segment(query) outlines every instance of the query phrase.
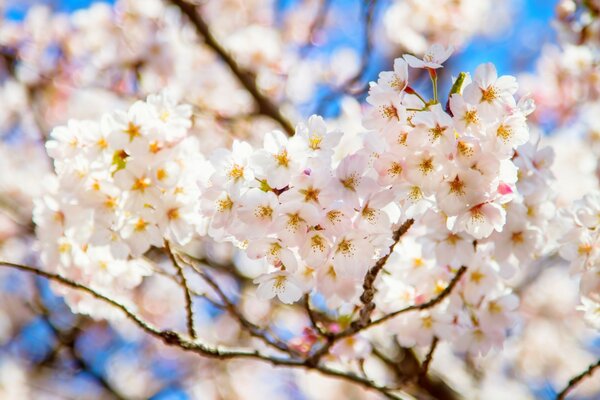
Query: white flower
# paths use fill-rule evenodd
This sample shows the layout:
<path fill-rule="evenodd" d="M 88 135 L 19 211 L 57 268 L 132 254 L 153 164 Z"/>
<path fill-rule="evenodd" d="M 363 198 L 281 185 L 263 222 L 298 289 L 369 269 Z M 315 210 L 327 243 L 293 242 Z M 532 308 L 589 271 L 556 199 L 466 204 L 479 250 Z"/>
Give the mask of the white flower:
<path fill-rule="evenodd" d="M 584 312 L 584 316 L 585 320 L 589 323 L 591 327 L 595 329 L 600 330 L 600 302 L 593 300 L 587 297 L 581 297 L 581 304 L 577 309 Z"/>
<path fill-rule="evenodd" d="M 256 293 L 258 298 L 265 300 L 267 300 L 277 296 L 279 300 L 286 304 L 291 304 L 299 300 L 303 293 L 301 282 L 291 274 L 285 271 L 278 271 L 262 275 L 255 279 L 254 281 L 258 286 Z"/>
<path fill-rule="evenodd" d="M 313 114 L 306 123 L 300 123 L 296 128 L 295 135 L 290 139 L 289 144 L 290 152 L 297 155 L 301 158 L 306 156 L 309 157 L 317 157 L 325 159 L 331 156 L 335 147 L 339 142 L 342 136 L 342 131 L 328 131 L 327 127 L 322 117 Z"/>
<path fill-rule="evenodd" d="M 405 60 L 401 58 L 394 59 L 394 71 L 384 71 L 379 74 L 379 78 L 377 82 L 378 85 L 391 91 L 398 93 L 402 93 L 408 85 L 408 66 Z"/>
<path fill-rule="evenodd" d="M 248 225 L 247 233 L 249 237 L 259 237 L 263 236 L 270 231 L 273 222 L 278 214 L 279 203 L 275 194 L 271 192 L 266 192 L 256 188 L 252 188 L 245 193 L 240 200 L 240 206 L 237 214 L 242 222 Z"/>
<path fill-rule="evenodd" d="M 331 349 L 331 353 L 343 361 L 347 361 L 359 359 L 364 359 L 371 354 L 371 345 L 368 339 L 361 335 L 353 335 L 337 342 Z"/>
<path fill-rule="evenodd" d="M 413 68 L 425 68 L 434 69 L 443 68 L 442 64 L 450 57 L 454 50 L 452 46 L 445 48 L 439 44 L 434 44 L 427 50 L 421 60 L 411 55 L 407 54 L 403 56 L 407 63 Z"/>
<path fill-rule="evenodd" d="M 289 145 L 287 137 L 280 131 L 275 131 L 265 134 L 263 149 L 256 151 L 252 156 L 252 164 L 255 168 L 257 178 L 266 180 L 270 187 L 279 189 L 287 186 L 293 173 L 299 172 L 300 166 L 296 159 L 296 155 L 288 150 Z"/>
<path fill-rule="evenodd" d="M 249 241 L 247 252 L 250 259 L 259 259 L 265 257 L 273 265 L 284 269 L 290 272 L 294 272 L 298 269 L 298 265 L 296 257 L 292 251 L 280 240 L 276 238 L 263 238 Z"/>
<path fill-rule="evenodd" d="M 221 186 L 234 186 L 239 187 L 254 180 L 254 173 L 250 166 L 250 158 L 253 153 L 252 147 L 246 142 L 242 142 L 235 140 L 232 146 L 232 151 L 224 149 L 218 149 L 214 151 L 210 160 L 214 167 L 215 171 L 211 178 L 213 184 Z"/>
<path fill-rule="evenodd" d="M 502 206 L 493 202 L 476 205 L 459 215 L 453 224 L 449 222 L 449 228 L 456 232 L 465 231 L 477 239 L 482 239 L 488 237 L 494 230 L 501 232 L 505 223 L 506 213 Z"/>
<path fill-rule="evenodd" d="M 504 76 L 498 77 L 496 69 L 494 65 L 490 63 L 479 65 L 474 74 L 472 83 L 466 86 L 463 93 L 465 100 L 472 104 L 477 105 L 481 113 L 484 118 L 494 118 L 516 107 L 516 103 L 513 95 L 517 90 L 518 86 L 516 80 L 513 76 Z"/>
<path fill-rule="evenodd" d="M 374 246 L 358 231 L 351 231 L 338 238 L 333 245 L 332 260 L 336 273 L 341 275 L 350 276 L 357 278 L 361 277 L 371 265 L 374 254 Z"/>
<path fill-rule="evenodd" d="M 299 253 L 304 261 L 313 268 L 317 268 L 323 265 L 328 260 L 331 249 L 331 244 L 327 237 L 322 232 L 314 230 L 308 234 L 304 243 L 300 246 Z"/>

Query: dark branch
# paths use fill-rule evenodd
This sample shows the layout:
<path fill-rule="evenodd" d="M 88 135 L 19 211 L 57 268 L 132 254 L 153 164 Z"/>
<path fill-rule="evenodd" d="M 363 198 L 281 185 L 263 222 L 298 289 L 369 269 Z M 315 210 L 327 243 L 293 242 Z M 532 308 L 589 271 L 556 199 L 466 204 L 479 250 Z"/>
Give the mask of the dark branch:
<path fill-rule="evenodd" d="M 428 373 L 429 367 L 433 359 L 433 356 L 438 344 L 439 340 L 437 337 L 434 337 L 429 350 L 424 360 L 419 373 L 419 381 L 423 381 L 426 377 Z"/>
<path fill-rule="evenodd" d="M 292 355 L 292 351 L 286 343 L 278 339 L 270 339 L 268 333 L 263 329 L 248 320 L 228 297 L 223 291 L 216 281 L 206 272 L 201 267 L 196 261 L 177 253 L 176 257 L 184 263 L 190 266 L 212 289 L 217 295 L 223 304 L 224 308 L 228 311 L 237 319 L 241 326 L 249 332 L 251 336 L 258 338 L 267 344 L 279 350 Z"/>
<path fill-rule="evenodd" d="M 381 324 L 401 314 L 419 310 L 425 310 L 433 307 L 440 303 L 449 295 L 460 280 L 462 276 L 466 271 L 468 267 L 462 266 L 457 272 L 446 288 L 437 296 L 427 302 L 417 305 L 408 306 L 402 309 L 383 316 L 373 321 L 361 326 L 357 324 L 353 324 L 348 328 L 336 334 L 307 360 L 310 363 L 317 364 L 320 358 L 327 354 L 333 345 L 340 339 L 351 336 L 359 332 Z"/>
<path fill-rule="evenodd" d="M 267 97 L 261 92 L 256 83 L 256 79 L 251 73 L 240 66 L 223 46 L 219 43 L 210 30 L 209 26 L 198 11 L 196 5 L 192 4 L 185 0 L 167 0 L 172 4 L 180 9 L 183 14 L 187 16 L 199 35 L 204 39 L 206 45 L 214 51 L 228 67 L 242 85 L 252 96 L 257 104 L 259 113 L 277 121 L 289 136 L 294 135 L 294 128 L 290 122 L 285 118 L 278 107 Z"/>
<path fill-rule="evenodd" d="M 132 321 L 148 334 L 162 340 L 165 344 L 198 354 L 204 357 L 223 360 L 243 358 L 259 360 L 277 366 L 315 370 L 326 376 L 336 377 L 359 385 L 363 387 L 377 392 L 389 399 L 402 399 L 398 395 L 394 394 L 392 389 L 377 384 L 350 372 L 337 370 L 324 366 L 311 364 L 306 360 L 299 360 L 274 356 L 263 354 L 256 350 L 225 348 L 218 346 L 213 347 L 196 341 L 190 341 L 175 331 L 167 330 L 161 330 L 155 327 L 121 303 L 86 286 L 60 275 L 40 270 L 30 266 L 0 261 L 0 266 L 11 268 L 35 274 L 75 289 L 83 291 L 104 302 L 121 310 Z"/>
<path fill-rule="evenodd" d="M 556 400 L 564 400 L 570 391 L 574 389 L 579 383 L 587 377 L 592 375 L 595 369 L 600 368 L 600 359 L 596 363 L 592 364 L 584 371 L 580 374 L 574 377 L 570 380 L 568 384 L 557 396 Z"/>
<path fill-rule="evenodd" d="M 181 285 L 183 290 L 186 304 L 186 309 L 187 325 L 188 333 L 192 339 L 197 339 L 197 334 L 194 325 L 193 303 L 188 283 L 182 268 L 179 264 L 174 254 L 171 249 L 169 242 L 166 239 L 164 242 L 165 248 L 170 259 L 172 263 L 175 268 Z"/>
<path fill-rule="evenodd" d="M 360 299 L 363 304 L 363 307 L 360 311 L 358 320 L 353 323 L 354 325 L 363 326 L 367 324 L 370 320 L 371 315 L 375 308 L 375 304 L 373 300 L 376 290 L 374 286 L 375 281 L 379 273 L 386 263 L 400 239 L 410 228 L 415 221 L 412 219 L 408 219 L 393 233 L 393 242 L 390 246 L 387 254 L 379 259 L 373 267 L 369 270 L 365 276 L 363 284 L 363 292 Z"/>

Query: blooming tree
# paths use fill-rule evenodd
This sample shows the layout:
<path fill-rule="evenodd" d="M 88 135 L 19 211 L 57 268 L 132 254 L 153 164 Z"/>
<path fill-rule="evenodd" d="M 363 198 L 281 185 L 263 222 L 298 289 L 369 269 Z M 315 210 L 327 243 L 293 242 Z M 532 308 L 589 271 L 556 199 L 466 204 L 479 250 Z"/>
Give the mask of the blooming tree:
<path fill-rule="evenodd" d="M 577 115 L 591 144 L 584 150 L 598 155 L 594 114 L 598 73 L 596 36 L 598 7 L 594 2 L 561 1 L 556 10 L 564 47 L 543 53 L 539 74 L 520 78 L 500 74 L 491 62 L 452 76 L 444 73 L 455 48 L 485 27 L 455 22 L 466 17 L 478 21 L 489 12 L 489 1 L 470 7 L 442 1 L 430 8 L 417 2 L 397 2 L 381 18 L 391 40 L 410 51 L 394 59 L 391 68 L 361 88 L 374 40 L 375 2 L 364 2 L 365 53 L 317 59 L 302 56 L 318 44 L 320 31 L 326 30 L 330 2 L 308 2 L 287 17 L 285 29 L 278 29 L 268 1 L 195 3 L 182 0 L 140 2 L 125 0 L 113 7 L 100 3 L 67 17 L 34 7 L 23 23 L 8 24 L 0 32 L 5 77 L 0 92 L 7 105 L 0 115 L 0 126 L 29 132 L 20 144 L 33 161 L 17 164 L 7 148 L 0 160 L 12 175 L 7 180 L 6 222 L 0 218 L 0 266 L 45 278 L 78 320 L 69 331 L 53 320 L 44 286 L 38 281 L 24 305 L 41 315 L 60 344 L 110 394 L 119 399 L 136 390 L 96 372 L 75 343 L 85 323 L 92 332 L 104 320 L 126 335 L 143 335 L 149 355 L 180 359 L 192 377 L 209 375 L 225 382 L 227 372 L 206 372 L 227 364 L 232 378 L 225 389 L 198 382 L 189 391 L 195 397 L 258 398 L 271 395 L 267 388 L 244 393 L 238 382 L 290 370 L 298 372 L 290 382 L 302 387 L 307 398 L 337 398 L 347 393 L 364 398 L 470 398 L 509 388 L 516 398 L 530 398 L 521 391 L 539 377 L 560 382 L 557 398 L 564 398 L 576 387 L 597 395 L 599 362 L 572 343 L 600 329 L 600 195 L 593 173 L 580 201 L 565 193 L 565 182 L 552 171 L 577 170 L 563 161 L 555 168 L 555 145 L 538 133 L 545 114 L 555 117 L 557 131 L 576 131 L 563 125 L 565 115 Z M 548 362 L 570 371 L 569 359 L 540 359 L 529 354 L 548 350 L 534 344 L 539 331 L 547 332 L 548 343 L 574 346 L 589 367 L 568 375 L 544 376 Z M 304 119 L 298 110 L 323 85 L 348 101 L 337 120 L 315 114 Z M 113 361 L 113 379 L 133 375 L 125 359 Z M 575 333 L 565 339 L 560 327 L 567 315 Z M 561 293 L 574 296 L 558 308 L 551 299 Z M 549 61 L 570 68 L 567 82 L 560 68 L 546 67 Z M 237 22 L 227 17 L 236 6 L 244 8 Z M 411 35 L 390 28 L 400 18 Z M 147 397 L 146 377 L 135 396 Z M 6 396 L 22 396 L 18 382 Z M 350 98 L 366 94 L 362 108 Z M 44 181 L 27 186 L 31 175 Z M 577 91 L 572 97 L 558 95 L 565 90 Z M 317 16 L 307 29 L 307 15 Z M 569 57 L 582 57 L 573 67 Z"/>

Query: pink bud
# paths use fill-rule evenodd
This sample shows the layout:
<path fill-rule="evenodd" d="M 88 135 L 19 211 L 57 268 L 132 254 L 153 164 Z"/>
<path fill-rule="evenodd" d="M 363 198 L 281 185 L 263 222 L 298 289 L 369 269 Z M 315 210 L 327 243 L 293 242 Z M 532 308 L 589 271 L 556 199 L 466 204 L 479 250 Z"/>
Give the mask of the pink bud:
<path fill-rule="evenodd" d="M 504 183 L 500 183 L 497 190 L 498 190 L 498 193 L 502 195 L 512 194 L 513 192 L 512 188 L 508 184 Z"/>

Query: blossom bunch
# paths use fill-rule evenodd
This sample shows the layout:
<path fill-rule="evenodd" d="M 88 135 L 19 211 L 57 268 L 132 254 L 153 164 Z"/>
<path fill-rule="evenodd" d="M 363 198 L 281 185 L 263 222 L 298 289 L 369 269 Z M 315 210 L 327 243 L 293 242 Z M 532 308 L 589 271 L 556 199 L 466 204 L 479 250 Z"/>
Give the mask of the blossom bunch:
<path fill-rule="evenodd" d="M 571 273 L 579 275 L 581 280 L 580 285 L 581 304 L 580 309 L 584 312 L 586 320 L 596 329 L 600 329 L 600 192 L 596 190 L 588 194 L 581 199 L 575 202 L 572 209 L 562 215 L 563 221 L 566 225 L 565 234 L 561 241 L 560 254 L 563 258 L 570 262 Z"/>
<path fill-rule="evenodd" d="M 257 278 L 259 298 L 278 297 L 288 304 L 299 300 L 303 294 L 314 292 L 324 297 L 329 307 L 344 309 L 359 303 L 363 279 L 369 268 L 393 247 L 392 234 L 403 221 L 417 220 L 410 236 L 402 241 L 386 265 L 386 275 L 376 281 L 384 311 L 391 312 L 394 307 L 423 303 L 443 291 L 461 265 L 471 268 L 444 307 L 396 320 L 407 343 L 425 345 L 435 337 L 461 340 L 469 350 L 486 352 L 491 346 L 500 345 L 513 319 L 517 301 L 503 281 L 522 265 L 540 256 L 545 221 L 542 204 L 549 201 L 547 187 L 551 154 L 530 144 L 526 118 L 533 105 L 526 99 L 517 103 L 514 97 L 518 85 L 512 76 L 498 76 L 492 64 L 478 66 L 472 79 L 464 73 L 455 81 L 446 110 L 438 101 L 436 72 L 453 50 L 434 45 L 421 60 L 409 55 L 394 61 L 394 71 L 382 72 L 377 83 L 372 83 L 367 100 L 371 106 L 364 119 L 365 132 L 360 149 L 336 159 L 334 149 L 343 133 L 329 130 L 318 115 L 299 125 L 291 139 L 277 131 L 266 134 L 262 148 L 255 149 L 246 142 L 235 142 L 232 149 L 217 151 L 210 159 L 214 171 L 202 186 L 202 212 L 209 220 L 209 234 L 216 239 L 234 241 L 251 258 L 264 260 L 264 274 Z M 433 81 L 434 98 L 427 101 L 409 85 L 409 67 L 427 69 Z"/>
<path fill-rule="evenodd" d="M 165 240 L 182 246 L 190 241 L 200 221 L 197 215 L 198 188 L 195 183 L 200 172 L 198 166 L 202 160 L 196 139 L 187 135 L 191 122 L 190 106 L 178 105 L 166 95 L 152 95 L 144 102 L 139 100 L 127 110 L 104 115 L 101 121 L 70 121 L 68 125 L 55 128 L 46 146 L 48 153 L 54 161 L 56 179 L 51 184 L 48 193 L 36 201 L 34 217 L 41 246 L 41 257 L 47 267 L 96 288 L 100 288 L 119 296 L 140 283 L 142 278 L 150 273 L 149 265 L 141 257 L 151 246 L 162 247 Z M 90 300 L 68 291 L 67 300 L 72 308 L 81 312 L 91 311 Z"/>

